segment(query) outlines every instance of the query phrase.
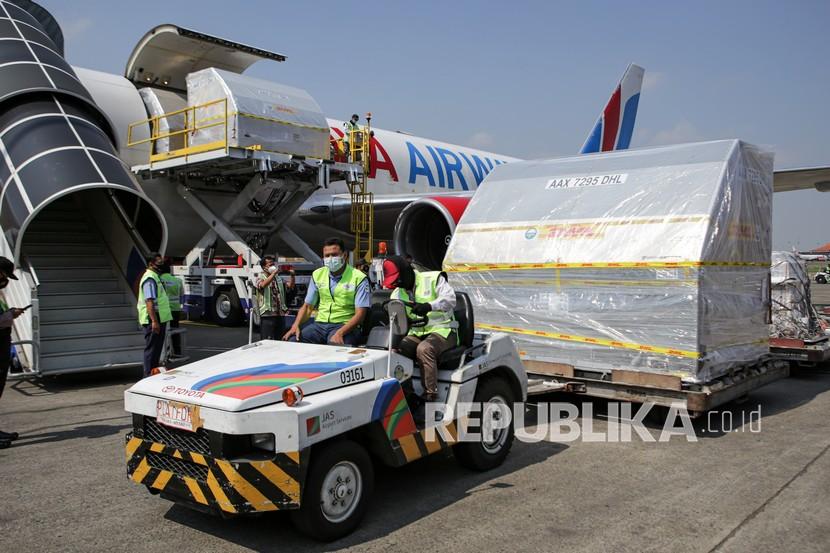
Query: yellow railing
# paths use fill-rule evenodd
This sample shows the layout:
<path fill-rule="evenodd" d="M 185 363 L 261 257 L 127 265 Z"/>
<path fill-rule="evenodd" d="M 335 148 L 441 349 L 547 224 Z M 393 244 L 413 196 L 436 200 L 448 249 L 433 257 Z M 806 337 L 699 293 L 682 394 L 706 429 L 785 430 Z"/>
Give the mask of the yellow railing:
<path fill-rule="evenodd" d="M 355 259 L 363 259 L 370 261 L 373 253 L 374 208 L 373 203 L 373 193 L 368 191 L 367 181 L 370 170 L 370 161 L 369 148 L 372 134 L 368 123 L 367 126 L 359 129 L 349 131 L 348 150 L 349 162 L 357 164 L 362 164 L 363 170 L 356 181 L 347 181 L 350 194 L 351 206 L 351 216 L 350 229 L 355 238 Z M 371 114 L 367 114 L 367 122 L 371 122 Z"/>
<path fill-rule="evenodd" d="M 150 163 L 189 155 L 202 152 L 228 148 L 228 103 L 226 98 L 220 99 L 166 113 L 129 124 L 127 142 L 128 147 L 151 143 L 149 158 Z M 193 144 L 193 135 L 198 131 L 221 126 L 223 129 L 222 138 L 207 143 Z M 134 140 L 135 128 L 145 128 L 148 123 L 150 127 L 150 137 Z M 160 151 L 159 140 L 168 139 L 167 151 Z M 163 131 L 160 124 L 163 120 L 167 122 L 167 130 Z"/>

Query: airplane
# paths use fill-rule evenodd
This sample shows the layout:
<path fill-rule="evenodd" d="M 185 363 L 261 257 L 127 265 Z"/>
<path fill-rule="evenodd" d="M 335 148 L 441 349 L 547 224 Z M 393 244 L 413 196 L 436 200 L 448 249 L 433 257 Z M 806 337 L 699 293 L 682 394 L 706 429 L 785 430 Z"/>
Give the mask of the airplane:
<path fill-rule="evenodd" d="M 370 145 L 370 171 L 367 190 L 374 193 L 375 240 L 393 241 L 393 250 L 410 255 L 424 267 L 439 268 L 455 226 L 482 180 L 498 165 L 515 161 L 519 158 L 415 136 L 404 132 L 375 128 Z M 284 55 L 166 23 L 151 29 L 136 45 L 128 61 L 123 77 L 77 68 L 78 76 L 118 130 L 119 154 L 129 166 L 139 163 L 137 155 L 147 155 L 125 147 L 123 131 L 130 123 L 148 116 L 147 106 L 137 97 L 139 88 L 152 88 L 162 101 L 163 112 L 185 107 L 186 74 L 208 67 L 215 67 L 241 74 L 259 60 L 285 62 Z M 627 149 L 630 145 L 638 108 L 644 70 L 633 63 L 625 71 L 584 142 L 579 153 L 588 154 Z M 287 226 L 314 249 L 328 237 L 338 236 L 350 243 L 350 198 L 345 181 L 341 181 L 313 194 L 287 222 Z M 167 253 L 174 257 L 184 256 L 203 234 L 205 226 L 167 183 L 144 182 L 143 189 L 166 215 L 170 229 Z M 830 167 L 810 167 L 775 172 L 775 192 L 811 188 L 823 191 L 830 190 Z M 292 248 L 276 236 L 267 244 L 266 251 L 290 255 Z M 343 136 L 343 120 L 328 119 L 332 144 Z"/>
<path fill-rule="evenodd" d="M 498 165 L 521 160 L 517 158 L 415 136 L 405 133 L 375 129 L 370 144 L 370 170 L 368 188 L 374 195 L 376 237 L 380 240 L 393 240 L 396 251 L 410 255 L 424 267 L 439 268 L 455 226 L 466 206 L 485 177 Z M 642 67 L 632 64 L 627 68 L 603 109 L 580 150 L 584 154 L 627 149 L 630 144 L 635 123 L 644 72 Z M 341 182 L 330 189 L 319 191 L 304 204 L 289 224 L 300 235 L 320 242 L 328 235 L 336 234 L 348 239 L 350 208 L 350 199 L 345 183 Z M 329 120 L 332 142 L 343 137 L 343 121 Z"/>
<path fill-rule="evenodd" d="M 425 267 L 439 267 L 455 225 L 481 182 L 494 167 L 519 158 L 416 136 L 403 132 L 373 128 L 374 135 L 370 141 L 368 191 L 374 193 L 375 240 L 396 241 L 398 251 L 409 253 Z M 121 134 L 132 122 L 186 107 L 186 75 L 205 68 L 214 67 L 241 74 L 259 60 L 286 61 L 284 55 L 165 23 L 151 29 L 138 42 L 128 60 L 123 77 L 75 67 L 81 81 Z M 632 64 L 626 70 L 597 119 L 581 149 L 584 154 L 625 149 L 629 147 L 635 122 L 644 72 L 643 68 Z M 337 236 L 350 243 L 353 237 L 350 231 L 350 198 L 345 181 L 339 181 L 314 193 L 285 224 L 314 250 L 328 237 Z M 175 188 L 163 178 L 140 183 L 147 195 L 164 213 L 169 226 L 167 255 L 183 258 L 204 232 L 205 226 L 175 192 Z M 118 136 L 119 155 L 130 167 L 146 161 L 147 152 L 124 146 L 124 136 Z M 276 236 L 272 236 L 264 251 L 283 254 L 298 253 Z M 343 136 L 343 120 L 327 119 L 332 146 Z M 430 230 L 414 240 L 405 239 L 414 226 Z"/>

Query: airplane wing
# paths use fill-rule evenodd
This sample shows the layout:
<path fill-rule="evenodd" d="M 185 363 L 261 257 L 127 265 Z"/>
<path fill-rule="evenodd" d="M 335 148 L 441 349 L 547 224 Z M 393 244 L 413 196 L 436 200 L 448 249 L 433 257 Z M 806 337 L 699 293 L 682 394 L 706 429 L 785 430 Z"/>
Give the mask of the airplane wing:
<path fill-rule="evenodd" d="M 815 189 L 821 192 L 830 192 L 830 166 L 816 167 L 789 169 L 774 172 L 774 177 L 773 188 L 774 192 L 782 192 L 805 189 Z"/>

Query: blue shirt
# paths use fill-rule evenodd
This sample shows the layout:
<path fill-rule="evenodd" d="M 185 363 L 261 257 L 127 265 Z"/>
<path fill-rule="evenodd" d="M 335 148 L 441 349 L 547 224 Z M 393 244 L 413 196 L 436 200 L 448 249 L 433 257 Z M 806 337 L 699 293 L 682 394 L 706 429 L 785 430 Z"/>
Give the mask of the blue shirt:
<path fill-rule="evenodd" d="M 370 289 L 368 279 L 363 279 L 357 287 L 355 297 L 355 308 L 371 308 Z M 312 306 L 316 306 L 319 300 L 319 296 L 316 284 L 312 278 L 309 283 L 307 292 L 304 302 Z M 334 275 L 330 273 L 330 290 L 333 296 L 333 290 L 337 284 L 341 279 L 342 275 Z"/>
<path fill-rule="evenodd" d="M 150 299 L 155 300 L 157 297 L 157 289 L 156 282 L 151 278 L 147 278 L 144 282 L 142 287 L 144 295 L 145 301 Z"/>

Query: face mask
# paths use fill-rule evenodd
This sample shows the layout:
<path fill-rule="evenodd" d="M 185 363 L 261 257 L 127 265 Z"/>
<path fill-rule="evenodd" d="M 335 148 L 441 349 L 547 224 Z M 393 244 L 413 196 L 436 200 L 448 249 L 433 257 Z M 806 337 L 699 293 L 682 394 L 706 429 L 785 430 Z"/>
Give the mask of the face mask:
<path fill-rule="evenodd" d="M 334 257 L 327 257 L 323 260 L 325 265 L 331 273 L 336 273 L 341 270 L 344 264 L 343 258 L 339 256 Z"/>

